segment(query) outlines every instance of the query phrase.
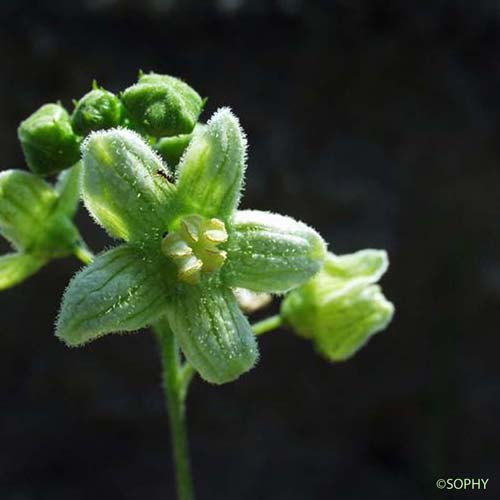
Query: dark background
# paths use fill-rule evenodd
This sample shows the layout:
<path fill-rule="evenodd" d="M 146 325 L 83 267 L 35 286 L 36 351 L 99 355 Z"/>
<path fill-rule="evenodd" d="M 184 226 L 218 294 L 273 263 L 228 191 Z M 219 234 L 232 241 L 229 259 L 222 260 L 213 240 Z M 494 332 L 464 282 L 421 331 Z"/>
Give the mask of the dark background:
<path fill-rule="evenodd" d="M 3 0 L 0 5 L 0 168 L 25 168 L 15 132 L 19 122 L 43 103 L 60 99 L 67 106 L 89 89 L 92 78 L 115 92 L 133 83 L 139 68 L 180 75 L 210 100 L 204 120 L 220 105 L 230 105 L 243 122 L 251 144 L 245 206 L 287 213 L 318 227 L 337 254 L 368 247 L 388 249 L 392 266 L 383 281 L 385 293 L 398 307 L 394 323 L 349 362 L 330 365 L 314 353 L 311 345 L 283 330 L 261 338 L 261 360 L 257 368 L 233 384 L 216 388 L 195 380 L 189 399 L 189 425 L 196 485 L 200 499 L 328 500 L 453 498 L 434 486 L 439 477 L 489 478 L 488 490 L 470 494 L 475 498 L 500 498 L 500 334 L 500 155 L 499 140 L 500 80 L 500 2 L 494 0 L 316 1 L 244 1 L 104 0 L 35 2 Z M 168 430 L 161 393 L 159 356 L 153 337 L 147 332 L 122 337 L 110 336 L 79 350 L 68 350 L 52 336 L 61 293 L 80 263 L 71 259 L 54 262 L 26 283 L 0 295 L 0 500 L 174 499 L 174 489 Z M 95 251 L 111 244 L 81 209 L 78 217 L 84 235 Z"/>

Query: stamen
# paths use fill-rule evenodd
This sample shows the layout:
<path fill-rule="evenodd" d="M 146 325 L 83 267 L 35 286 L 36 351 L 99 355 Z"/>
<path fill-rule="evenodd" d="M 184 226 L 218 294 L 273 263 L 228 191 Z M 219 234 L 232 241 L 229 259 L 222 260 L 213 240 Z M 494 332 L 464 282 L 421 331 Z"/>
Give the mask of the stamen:
<path fill-rule="evenodd" d="M 216 218 L 206 219 L 198 215 L 188 215 L 181 220 L 179 229 L 168 233 L 162 240 L 162 252 L 175 261 L 179 270 L 178 279 L 190 284 L 196 284 L 200 282 L 202 272 L 209 273 L 214 272 L 222 267 L 227 258 L 227 253 L 216 246 L 226 242 L 228 237 L 224 223 Z"/>

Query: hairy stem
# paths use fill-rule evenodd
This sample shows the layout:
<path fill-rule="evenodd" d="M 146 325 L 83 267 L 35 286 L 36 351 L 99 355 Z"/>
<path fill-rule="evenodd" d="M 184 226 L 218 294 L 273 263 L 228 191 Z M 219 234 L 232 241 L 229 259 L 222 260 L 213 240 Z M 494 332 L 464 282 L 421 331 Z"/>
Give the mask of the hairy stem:
<path fill-rule="evenodd" d="M 283 321 L 280 315 L 274 315 L 256 323 L 252 325 L 252 329 L 255 335 L 260 335 L 278 328 L 283 325 Z"/>
<path fill-rule="evenodd" d="M 161 345 L 162 353 L 164 388 L 168 413 L 170 421 L 170 429 L 176 473 L 178 500 L 194 500 L 194 490 L 189 456 L 185 412 L 185 401 L 189 384 L 195 371 L 189 364 L 181 362 L 179 350 L 174 336 L 166 319 L 162 318 L 153 326 Z"/>

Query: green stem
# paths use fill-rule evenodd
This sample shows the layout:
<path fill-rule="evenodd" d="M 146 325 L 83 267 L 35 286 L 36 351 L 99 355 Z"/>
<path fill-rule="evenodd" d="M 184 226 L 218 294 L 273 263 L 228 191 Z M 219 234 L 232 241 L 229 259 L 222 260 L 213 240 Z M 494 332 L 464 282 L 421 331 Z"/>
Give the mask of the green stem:
<path fill-rule="evenodd" d="M 94 259 L 94 255 L 93 254 L 89 249 L 84 246 L 80 245 L 81 246 L 76 246 L 74 249 L 74 255 L 82 262 L 87 265 L 91 263 Z"/>
<path fill-rule="evenodd" d="M 252 329 L 255 335 L 260 335 L 278 328 L 283 325 L 283 321 L 280 315 L 275 315 L 258 322 L 252 325 Z"/>
<path fill-rule="evenodd" d="M 154 327 L 162 348 L 162 353 L 164 388 L 170 423 L 170 429 L 176 473 L 178 500 L 194 500 L 194 491 L 189 456 L 185 412 L 185 401 L 189 384 L 194 373 L 194 369 L 189 364 L 181 362 L 179 350 L 174 336 L 165 318 L 161 318 Z"/>

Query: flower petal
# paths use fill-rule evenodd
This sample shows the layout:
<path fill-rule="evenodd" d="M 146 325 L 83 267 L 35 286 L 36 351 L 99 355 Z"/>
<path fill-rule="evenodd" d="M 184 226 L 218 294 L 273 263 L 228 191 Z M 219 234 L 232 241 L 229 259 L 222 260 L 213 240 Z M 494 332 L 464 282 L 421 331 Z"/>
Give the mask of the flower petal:
<path fill-rule="evenodd" d="M 47 183 L 37 176 L 28 172 L 19 170 L 8 170 L 0 173 L 0 233 L 5 237 L 17 248 L 24 249 L 28 248 L 39 239 L 40 233 L 57 199 L 57 195 L 54 189 Z"/>
<path fill-rule="evenodd" d="M 69 346 L 81 345 L 112 332 L 137 330 L 149 324 L 161 313 L 165 298 L 163 286 L 154 267 L 140 251 L 127 245 L 123 245 L 99 255 L 93 263 L 86 267 L 73 278 L 64 294 L 55 334 Z"/>
<path fill-rule="evenodd" d="M 169 204 L 172 200 L 175 189 L 173 184 L 168 179 L 169 174 L 165 166 L 154 151 L 136 133 L 123 129 L 113 129 L 91 134 L 82 147 L 83 164 L 82 188 L 84 201 L 87 208 L 97 221 L 113 236 L 129 241 L 144 241 L 160 235 L 165 231 Z"/>
<path fill-rule="evenodd" d="M 391 321 L 394 313 L 394 305 L 384 297 L 379 286 L 373 285 L 364 288 L 362 285 L 338 297 L 321 308 L 316 333 L 314 339 L 317 350 L 331 361 L 342 361 L 349 358 L 365 345 L 373 335 L 385 329 Z"/>
<path fill-rule="evenodd" d="M 208 218 L 215 217 L 223 219 L 227 219 L 238 205 L 244 175 L 246 160 L 246 139 L 238 120 L 228 108 L 222 108 L 214 114 L 207 124 L 199 133 L 195 133 L 179 164 L 178 195 L 185 214 L 192 213 L 202 215 Z"/>
<path fill-rule="evenodd" d="M 240 310 L 231 291 L 220 286 L 212 286 L 205 283 L 197 286 L 180 285 L 178 293 L 174 294 L 167 310 L 169 323 L 187 360 L 192 364 L 204 379 L 211 383 L 220 384 L 232 381 L 253 367 L 258 358 L 258 351 L 255 339 L 247 320 Z"/>
<path fill-rule="evenodd" d="M 329 253 L 322 270 L 304 285 L 291 292 L 281 303 L 281 317 L 297 335 L 312 339 L 318 351 L 331 361 L 340 361 L 348 358 L 363 346 L 371 336 L 387 327 L 394 313 L 394 307 L 383 295 L 379 286 L 373 285 L 388 268 L 388 258 L 385 251 L 368 249 L 351 254 L 339 256 Z"/>
<path fill-rule="evenodd" d="M 258 211 L 238 211 L 229 226 L 230 233 L 227 247 L 228 259 L 221 271 L 226 284 L 232 287 L 240 287 L 260 292 L 282 293 L 305 282 L 320 270 L 326 253 L 326 245 L 318 233 L 308 226 L 289 217 Z"/>
<path fill-rule="evenodd" d="M 28 254 L 18 253 L 11 253 L 0 257 L 0 291 L 7 289 L 20 283 L 38 271 L 45 263 L 45 259 Z"/>
<path fill-rule="evenodd" d="M 322 287 L 320 292 L 323 301 L 333 300 L 336 296 L 345 294 L 351 289 L 376 283 L 387 271 L 389 263 L 386 250 L 364 249 L 351 254 L 337 255 L 329 252 L 324 264 L 323 273 L 329 276 L 327 280 L 318 280 Z"/>

